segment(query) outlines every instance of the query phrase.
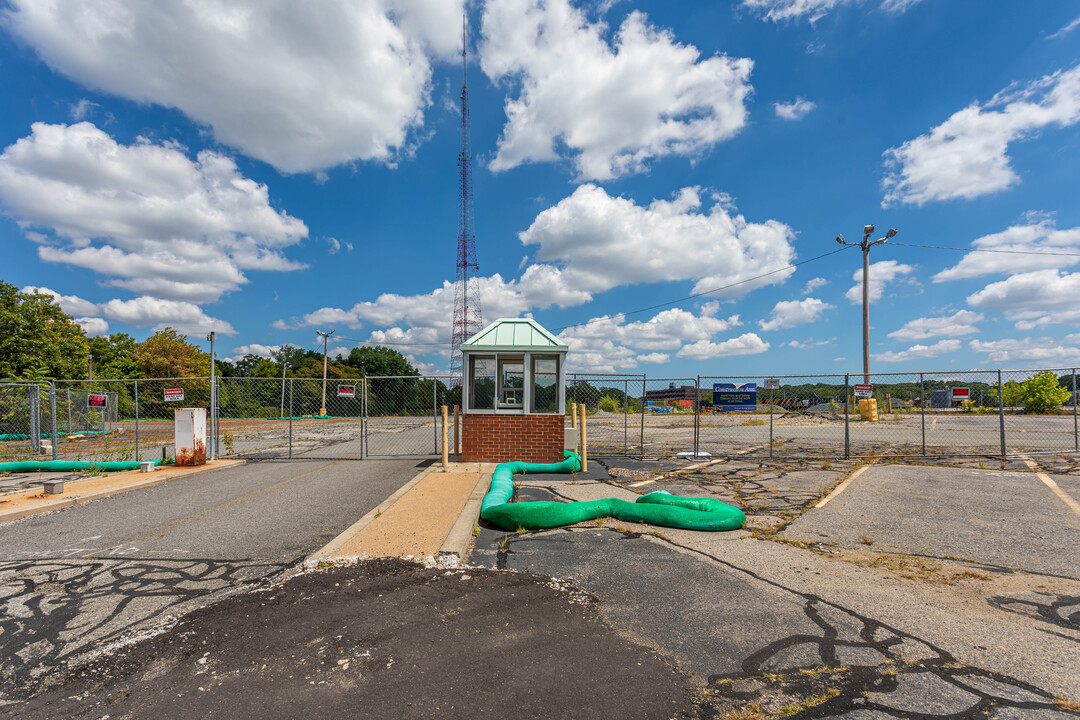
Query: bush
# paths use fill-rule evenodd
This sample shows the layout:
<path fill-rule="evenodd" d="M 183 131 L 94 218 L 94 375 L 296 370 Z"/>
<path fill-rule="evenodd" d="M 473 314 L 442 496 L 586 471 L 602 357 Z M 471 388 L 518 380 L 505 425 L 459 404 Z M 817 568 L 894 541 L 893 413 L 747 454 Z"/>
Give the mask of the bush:
<path fill-rule="evenodd" d="M 599 399 L 599 409 L 608 412 L 616 413 L 620 412 L 619 406 L 617 401 L 609 396 L 604 396 Z"/>
<path fill-rule="evenodd" d="M 1048 370 L 1037 373 L 1021 384 L 1020 397 L 1024 404 L 1025 412 L 1034 413 L 1044 412 L 1056 408 L 1070 398 L 1070 391 L 1061 387 L 1055 374 Z"/>

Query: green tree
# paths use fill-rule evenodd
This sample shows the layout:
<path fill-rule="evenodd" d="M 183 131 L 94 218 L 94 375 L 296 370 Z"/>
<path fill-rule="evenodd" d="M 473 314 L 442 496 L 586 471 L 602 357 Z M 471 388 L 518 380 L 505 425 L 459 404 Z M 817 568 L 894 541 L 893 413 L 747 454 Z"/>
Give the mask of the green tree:
<path fill-rule="evenodd" d="M 1070 391 L 1060 386 L 1057 376 L 1051 371 L 1047 370 L 1038 373 L 1021 383 L 1020 396 L 1025 408 L 1025 412 L 1037 413 L 1046 411 L 1056 408 L 1070 398 Z"/>
<path fill-rule="evenodd" d="M 55 303 L 51 295 L 22 293 L 13 285 L 0 281 L 0 377 L 23 377 L 30 373 L 35 375 L 69 379 L 86 377 L 88 346 L 83 330 Z"/>
<path fill-rule="evenodd" d="M 177 378 L 209 375 L 210 365 L 209 354 L 197 346 L 187 341 L 187 336 L 179 333 L 170 327 L 160 330 L 136 346 L 135 358 L 144 377 L 153 378 Z"/>
<path fill-rule="evenodd" d="M 96 379 L 115 379 L 136 378 L 140 376 L 138 363 L 135 356 L 138 345 L 133 337 L 125 333 L 115 333 L 105 337 L 88 338 L 89 349 L 93 359 L 94 369 L 94 375 Z"/>
<path fill-rule="evenodd" d="M 421 375 L 400 352 L 383 346 L 363 346 L 352 349 L 348 357 L 344 358 L 338 357 L 340 362 L 355 369 L 356 376 L 416 376 Z"/>

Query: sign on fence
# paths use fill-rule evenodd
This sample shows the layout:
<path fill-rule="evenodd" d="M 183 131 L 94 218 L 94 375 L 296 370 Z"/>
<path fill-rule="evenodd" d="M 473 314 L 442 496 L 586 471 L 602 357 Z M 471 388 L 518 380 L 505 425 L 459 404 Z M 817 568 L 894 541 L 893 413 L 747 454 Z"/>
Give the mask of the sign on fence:
<path fill-rule="evenodd" d="M 872 385 L 868 384 L 856 384 L 854 387 L 854 397 L 867 398 L 872 397 Z"/>
<path fill-rule="evenodd" d="M 87 404 L 88 408 L 105 409 L 107 405 L 108 398 L 107 394 L 88 394 L 87 399 Z"/>
<path fill-rule="evenodd" d="M 766 378 L 763 383 L 763 389 L 779 389 L 780 383 L 778 378 Z"/>
<path fill-rule="evenodd" d="M 952 388 L 952 393 L 951 400 L 954 402 L 960 402 L 970 400 L 970 388 Z"/>
<path fill-rule="evenodd" d="M 175 401 L 184 401 L 184 392 L 183 388 L 166 388 L 164 391 L 164 401 L 168 402 Z"/>
<path fill-rule="evenodd" d="M 355 398 L 355 385 L 337 385 L 337 396 L 347 398 Z"/>
<path fill-rule="evenodd" d="M 723 411 L 757 411 L 757 383 L 746 383 L 742 385 L 738 385 L 727 383 L 714 383 L 713 388 L 713 406 Z"/>

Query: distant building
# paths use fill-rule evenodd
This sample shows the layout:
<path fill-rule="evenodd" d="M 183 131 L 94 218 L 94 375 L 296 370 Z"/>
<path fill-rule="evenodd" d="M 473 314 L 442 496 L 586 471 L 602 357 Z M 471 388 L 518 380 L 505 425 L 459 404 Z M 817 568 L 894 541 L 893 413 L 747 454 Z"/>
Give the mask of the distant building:
<path fill-rule="evenodd" d="M 692 385 L 684 385 L 677 388 L 674 383 L 669 383 L 668 389 L 646 390 L 644 399 L 647 404 L 651 403 L 659 406 L 668 405 L 670 401 L 674 401 L 682 407 L 692 407 L 695 401 L 700 401 L 705 389 L 697 389 Z"/>

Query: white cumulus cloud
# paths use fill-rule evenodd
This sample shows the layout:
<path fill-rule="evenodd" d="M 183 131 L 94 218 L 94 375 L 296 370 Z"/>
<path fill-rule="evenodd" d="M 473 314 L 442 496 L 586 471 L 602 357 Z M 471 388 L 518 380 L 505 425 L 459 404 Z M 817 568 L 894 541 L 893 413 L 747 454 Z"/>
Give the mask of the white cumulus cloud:
<path fill-rule="evenodd" d="M 197 122 L 212 128 L 216 139 L 285 172 L 315 171 L 353 160 L 395 161 L 408 147 L 429 103 L 433 57 L 453 58 L 460 50 L 463 0 L 423 2 L 416 0 L 321 0 L 315 4 L 284 0 L 158 0 L 149 3 L 138 0 L 11 0 L 2 15 L 3 26 L 29 46 L 52 68 L 82 84 L 133 100 L 177 108 Z"/>
<path fill-rule="evenodd" d="M 768 331 L 791 328 L 817 320 L 825 310 L 835 307 L 817 298 L 809 298 L 799 301 L 781 301 L 774 306 L 769 320 L 758 321 L 762 331 Z"/>
<path fill-rule="evenodd" d="M 888 337 L 901 341 L 912 341 L 935 337 L 955 337 L 979 332 L 978 328 L 973 324 L 984 319 L 982 314 L 966 310 L 959 310 L 954 315 L 929 318 L 918 318 L 907 322 L 899 329 L 888 334 Z"/>
<path fill-rule="evenodd" d="M 505 109 L 507 119 L 491 169 L 499 172 L 529 162 L 545 162 L 559 159 L 561 147 L 571 156 L 580 180 L 603 180 L 646 170 L 650 160 L 671 155 L 696 156 L 737 133 L 746 122 L 752 60 L 718 55 L 703 59 L 696 47 L 679 43 L 670 31 L 649 24 L 643 12 L 631 11 L 608 43 L 605 24 L 589 22 L 584 13 L 565 0 L 490 0 L 484 5 L 480 51 L 482 69 L 491 80 L 517 89 L 518 95 L 507 99 Z"/>
<path fill-rule="evenodd" d="M 733 356 L 764 353 L 769 349 L 770 344 L 762 339 L 756 334 L 751 332 L 720 342 L 714 342 L 706 339 L 685 345 L 676 353 L 677 357 L 695 360 L 701 360 Z"/>
<path fill-rule="evenodd" d="M 102 318 L 94 317 L 83 317 L 79 318 L 75 318 L 75 322 L 82 328 L 88 337 L 97 337 L 109 335 L 109 325 L 107 321 Z"/>
<path fill-rule="evenodd" d="M 868 295 L 870 302 L 874 302 L 882 298 L 886 286 L 902 275 L 907 275 L 914 271 L 915 267 L 892 260 L 888 260 L 870 264 L 869 269 L 870 282 Z M 853 272 L 853 278 L 857 283 L 845 293 L 845 297 L 853 304 L 862 304 L 862 269 Z"/>
<path fill-rule="evenodd" d="M 791 121 L 800 120 L 816 108 L 816 104 L 803 98 L 799 97 L 796 100 L 789 103 L 777 102 L 773 105 L 776 116 L 782 119 Z"/>
<path fill-rule="evenodd" d="M 1066 127 L 1080 121 L 1080 65 L 1065 71 L 1060 71 L 1025 85 L 1007 87 L 984 106 L 974 103 L 952 115 L 949 119 L 926 134 L 888 150 L 883 154 L 890 172 L 883 182 L 885 193 L 883 207 L 895 202 L 923 205 L 928 202 L 963 198 L 968 199 L 1007 189 L 1020 181 L 1007 154 L 1009 144 L 1048 126 Z"/>
<path fill-rule="evenodd" d="M 101 305 L 101 313 L 109 320 L 142 328 L 148 327 L 155 331 L 170 327 L 182 333 L 194 336 L 204 335 L 211 331 L 224 335 L 236 335 L 237 331 L 226 321 L 207 315 L 199 306 L 192 303 L 143 296 L 128 300 L 113 299 Z"/>
<path fill-rule="evenodd" d="M 702 210 L 701 188 L 685 187 L 670 200 L 654 200 L 647 206 L 637 205 L 633 200 L 611 196 L 599 186 L 588 184 L 578 187 L 572 195 L 540 213 L 528 229 L 518 235 L 525 245 L 539 245 L 536 260 L 559 264 L 569 286 L 592 293 L 631 283 L 695 280 L 694 293 L 705 292 L 767 273 L 774 273 L 720 293 L 717 297 L 740 296 L 757 287 L 784 282 L 795 270 L 787 267 L 794 260 L 793 230 L 775 219 L 756 224 L 733 212 L 727 197 L 717 196 L 708 212 Z"/>
<path fill-rule="evenodd" d="M 1067 367 L 1080 365 L 1080 347 L 1063 345 L 1061 340 L 1049 337 L 1031 338 L 1027 337 L 1022 339 L 1004 339 L 992 341 L 971 340 L 968 345 L 972 351 L 986 355 L 989 362 L 1002 363 L 1029 363 L 1038 367 L 1056 366 Z"/>
<path fill-rule="evenodd" d="M 1064 267 L 1077 264 L 1080 258 L 1053 253 L 1077 253 L 1080 248 L 1080 226 L 1059 231 L 1050 220 L 1045 219 L 1038 222 L 1009 227 L 1005 231 L 984 236 L 971 242 L 976 251 L 968 253 L 955 265 L 939 272 L 933 276 L 933 282 L 939 282 L 969 278 L 990 274 L 1013 274 L 1021 272 Z M 1000 252 L 981 252 L 977 250 L 992 250 Z"/>
<path fill-rule="evenodd" d="M 1076 302 L 1080 294 L 1080 273 L 1069 274 L 1056 270 L 1040 270 L 1012 275 L 1002 281 L 992 283 L 967 298 L 968 306 L 1005 313 L 1006 318 L 1015 322 L 1018 329 L 1027 330 L 1052 324 L 1080 326 L 1080 305 Z"/>
<path fill-rule="evenodd" d="M 921 359 L 934 358 L 947 353 L 954 352 L 960 349 L 962 344 L 960 340 L 952 339 L 946 339 L 929 346 L 918 344 L 902 351 L 872 354 L 873 360 L 881 362 L 902 362 L 915 359 Z"/>
<path fill-rule="evenodd" d="M 35 286 L 22 287 L 21 292 L 29 294 L 42 294 L 51 296 L 53 300 L 66 314 L 74 316 L 83 315 L 100 315 L 100 309 L 97 304 L 74 295 L 65 296 L 47 287 Z"/>
<path fill-rule="evenodd" d="M 828 280 L 820 277 L 816 277 L 807 281 L 802 290 L 802 294 L 808 295 L 815 290 L 828 284 Z"/>
<path fill-rule="evenodd" d="M 241 175 L 232 159 L 210 151 L 200 152 L 194 162 L 173 143 L 156 144 L 143 140 L 123 146 L 89 122 L 69 126 L 34 123 L 31 135 L 7 147 L 0 156 L 0 201 L 24 229 L 37 228 L 49 231 L 34 234 L 40 260 L 84 267 L 105 277 L 104 284 L 151 296 L 193 303 L 211 302 L 246 283 L 245 270 L 295 270 L 305 266 L 283 256 L 282 249 L 299 242 L 308 232 L 303 222 L 271 207 L 267 187 Z"/>

